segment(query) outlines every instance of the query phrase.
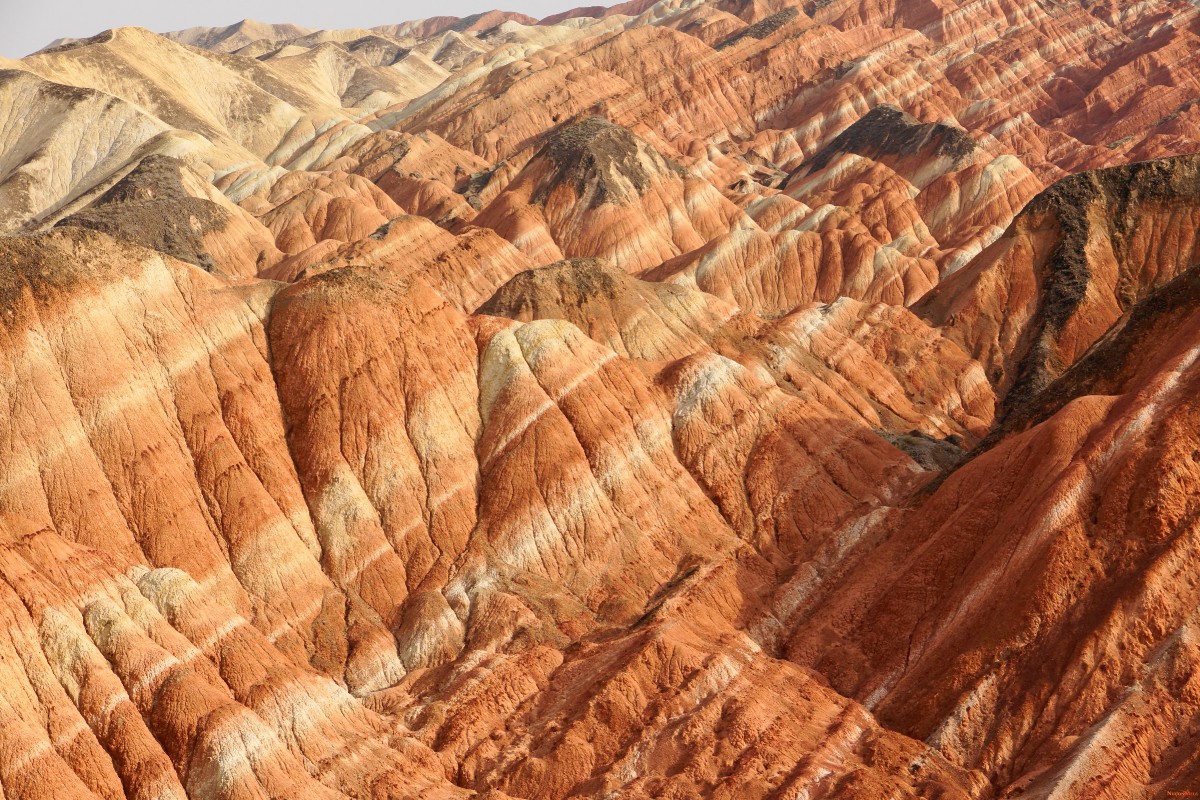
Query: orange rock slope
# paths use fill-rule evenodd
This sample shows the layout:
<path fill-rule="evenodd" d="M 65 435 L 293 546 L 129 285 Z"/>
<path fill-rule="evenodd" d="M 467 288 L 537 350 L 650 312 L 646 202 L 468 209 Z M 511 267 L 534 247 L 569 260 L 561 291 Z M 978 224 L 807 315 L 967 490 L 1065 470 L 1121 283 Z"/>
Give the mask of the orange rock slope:
<path fill-rule="evenodd" d="M 637 0 L 537 19 L 505 10 L 340 31 L 254 23 L 169 33 L 120 28 L 0 64 L 0 765 L 0 799 L 567 798 L 1168 798 L 1200 793 L 1200 160 L 1200 10 L 1188 1 Z"/>

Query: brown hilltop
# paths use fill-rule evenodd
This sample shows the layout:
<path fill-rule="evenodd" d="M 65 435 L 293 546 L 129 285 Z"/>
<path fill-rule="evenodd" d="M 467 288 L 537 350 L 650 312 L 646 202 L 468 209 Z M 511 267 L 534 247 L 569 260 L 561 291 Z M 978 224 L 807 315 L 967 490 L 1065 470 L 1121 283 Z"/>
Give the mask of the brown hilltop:
<path fill-rule="evenodd" d="M 701 246 L 742 219 L 740 212 L 707 182 L 698 179 L 627 130 L 600 117 L 591 117 L 554 131 L 521 170 L 473 222 L 499 231 L 537 263 L 550 263 L 562 257 L 593 255 L 604 257 L 631 273 Z"/>
<path fill-rule="evenodd" d="M 678 286 L 640 281 L 598 259 L 577 259 L 523 272 L 515 276 L 477 309 L 477 313 L 506 317 L 524 322 L 539 319 L 562 319 L 571 322 L 590 337 L 621 355 L 652 360 L 671 360 L 707 350 L 718 331 L 739 311 L 734 307 L 704 293 Z"/>
<path fill-rule="evenodd" d="M 144 246 L 211 271 L 215 270 L 232 277 L 252 277 L 282 259 L 283 255 L 275 246 L 271 233 L 254 217 L 231 203 L 179 160 L 153 154 L 142 159 L 132 171 L 85 208 L 60 220 L 58 226 L 76 226 L 101 231 L 120 239 Z"/>
<path fill-rule="evenodd" d="M 840 154 L 854 154 L 870 158 L 911 179 L 920 168 L 928 169 L 941 158 L 948 162 L 944 171 L 951 171 L 973 156 L 977 148 L 975 142 L 962 129 L 942 123 L 924 125 L 895 105 L 882 104 L 875 107 L 827 144 L 802 165 L 798 175 L 807 175 L 824 168 Z M 913 162 L 909 168 L 906 161 Z"/>
<path fill-rule="evenodd" d="M 1197 262 L 1196 224 L 1200 194 L 1197 156 L 1182 156 L 1106 169 L 1065 178 L 1040 194 L 1016 217 L 1005 235 L 923 301 L 920 308 L 937 324 L 947 325 L 990 371 L 989 377 L 1019 405 L 1038 392 L 1070 365 L 1125 312 L 1147 294 Z"/>

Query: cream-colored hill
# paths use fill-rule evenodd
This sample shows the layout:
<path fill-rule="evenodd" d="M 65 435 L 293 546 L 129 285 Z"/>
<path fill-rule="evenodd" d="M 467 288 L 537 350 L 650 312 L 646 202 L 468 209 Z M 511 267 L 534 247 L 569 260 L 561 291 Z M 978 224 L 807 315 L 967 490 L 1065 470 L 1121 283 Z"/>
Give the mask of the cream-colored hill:
<path fill-rule="evenodd" d="M 35 55 L 21 61 L 23 68 L 47 79 L 98 90 L 138 106 L 173 128 L 200 134 L 218 146 L 233 149 L 224 167 L 247 161 L 281 163 L 310 159 L 332 145 L 342 147 L 369 132 L 342 110 L 336 84 L 313 82 L 311 71 L 300 68 L 275 70 L 257 60 L 195 49 L 138 28 L 120 28 L 69 48 Z"/>
<path fill-rule="evenodd" d="M 272 24 L 247 19 L 223 28 L 195 27 L 163 34 L 166 37 L 185 44 L 204 49 L 225 52 L 233 52 L 254 42 L 264 40 L 279 42 L 292 40 L 312 33 L 311 29 L 289 24 Z"/>

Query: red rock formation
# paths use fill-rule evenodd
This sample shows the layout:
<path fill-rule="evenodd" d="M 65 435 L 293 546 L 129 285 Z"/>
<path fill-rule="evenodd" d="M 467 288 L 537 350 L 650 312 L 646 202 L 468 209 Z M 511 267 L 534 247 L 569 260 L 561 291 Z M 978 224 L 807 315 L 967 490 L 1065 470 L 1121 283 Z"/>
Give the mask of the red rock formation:
<path fill-rule="evenodd" d="M 738 210 L 710 184 L 691 175 L 622 128 L 599 117 L 592 117 L 554 132 L 521 171 L 476 219 L 475 224 L 491 227 L 517 245 L 534 263 L 547 264 L 566 256 L 603 256 L 630 273 L 657 264 L 683 252 L 694 250 L 744 219 Z"/>
<path fill-rule="evenodd" d="M 532 265 L 509 243 L 487 228 L 468 228 L 455 236 L 420 217 L 397 216 L 366 238 L 343 245 L 324 248 L 320 245 L 282 262 L 263 273 L 263 277 L 288 281 L 349 265 L 359 265 L 382 268 L 399 276 L 418 275 L 464 311 L 474 308 L 497 286 Z"/>
<path fill-rule="evenodd" d="M 247 205 L 261 216 L 263 222 L 275 236 L 277 245 L 286 253 L 295 254 L 325 240 L 353 242 L 366 237 L 401 211 L 375 184 L 359 176 L 335 172 L 329 175 L 292 173 L 277 183 L 265 199 L 253 198 Z"/>
<path fill-rule="evenodd" d="M 1200 16 L 1190 2 L 639 0 L 541 20 L 506 11 L 333 32 L 248 22 L 163 36 L 132 28 L 59 43 L 0 70 L 0 232 L 0 324 L 0 798 L 459 798 L 563 800 L 570 798 L 1178 797 L 1200 787 L 1196 539 L 1200 370 L 1196 69 Z"/>
<path fill-rule="evenodd" d="M 1191 604 L 1189 498 L 1192 441 L 1181 429 L 1193 418 L 1194 314 L 1183 311 L 1196 297 L 1196 275 L 1190 271 L 1140 304 L 1132 320 L 1067 374 L 1029 430 L 1014 433 L 963 467 L 912 508 L 882 517 L 849 570 L 795 617 L 796 632 L 786 646 L 789 656 L 813 666 L 899 729 L 925 740 L 958 763 L 983 769 L 1016 796 L 1026 791 L 1058 797 L 1129 796 L 1149 785 L 1157 796 L 1189 791 L 1195 777 L 1194 737 L 1182 720 L 1192 715 L 1191 662 L 1195 656 L 1188 629 Z M 831 646 L 830 615 L 852 632 Z"/>
<path fill-rule="evenodd" d="M 739 310 L 735 307 L 703 293 L 678 286 L 640 281 L 598 259 L 561 262 L 542 268 L 522 272 L 509 281 L 478 309 L 478 313 L 506 317 L 524 322 L 540 319 L 563 319 L 572 323 L 594 340 L 623 356 L 640 359 L 670 361 L 708 350 L 722 328 Z"/>
<path fill-rule="evenodd" d="M 989 379 L 1002 390 L 1024 396 L 1038 392 L 1070 365 L 1127 310 L 1155 288 L 1197 262 L 1197 228 L 1200 199 L 1197 157 L 1184 157 L 1141 163 L 1072 176 L 1044 191 L 1017 216 L 1007 232 L 975 260 L 922 301 L 922 310 L 937 324 L 946 326 L 989 371 Z"/>

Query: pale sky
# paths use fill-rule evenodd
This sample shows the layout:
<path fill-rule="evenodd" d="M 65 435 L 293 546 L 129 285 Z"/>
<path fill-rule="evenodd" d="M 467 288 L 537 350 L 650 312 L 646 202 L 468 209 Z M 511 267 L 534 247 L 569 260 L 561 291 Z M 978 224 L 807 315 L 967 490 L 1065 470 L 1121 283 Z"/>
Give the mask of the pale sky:
<path fill-rule="evenodd" d="M 311 28 L 344 28 L 367 27 L 435 16 L 464 16 L 498 7 L 539 18 L 578 6 L 610 5 L 617 0 L 441 0 L 435 2 L 418 2 L 414 0 L 0 0 L 0 56 L 19 58 L 39 49 L 55 39 L 88 37 L 109 28 L 135 25 L 162 32 L 196 26 L 223 27 L 247 18 L 274 23 L 290 23 Z"/>

